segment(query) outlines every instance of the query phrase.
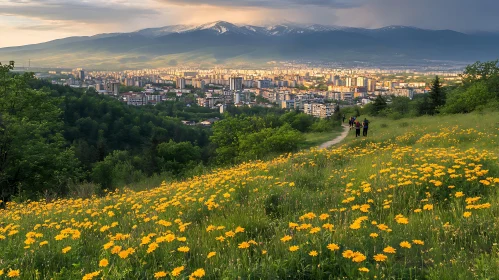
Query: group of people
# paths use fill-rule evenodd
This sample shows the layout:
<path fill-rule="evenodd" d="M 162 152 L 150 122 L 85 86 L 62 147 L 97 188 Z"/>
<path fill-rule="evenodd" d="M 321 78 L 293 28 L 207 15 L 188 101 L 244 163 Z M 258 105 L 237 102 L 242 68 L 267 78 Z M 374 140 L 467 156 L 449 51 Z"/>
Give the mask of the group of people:
<path fill-rule="evenodd" d="M 362 123 L 355 117 L 353 115 L 350 119 L 349 117 L 349 124 L 350 130 L 353 128 L 355 128 L 356 132 L 356 137 L 359 137 L 360 135 L 360 129 L 363 128 L 363 136 L 367 137 L 368 130 L 369 126 L 369 120 L 366 119 L 366 117 Z M 343 115 L 343 122 L 345 122 L 345 115 Z"/>

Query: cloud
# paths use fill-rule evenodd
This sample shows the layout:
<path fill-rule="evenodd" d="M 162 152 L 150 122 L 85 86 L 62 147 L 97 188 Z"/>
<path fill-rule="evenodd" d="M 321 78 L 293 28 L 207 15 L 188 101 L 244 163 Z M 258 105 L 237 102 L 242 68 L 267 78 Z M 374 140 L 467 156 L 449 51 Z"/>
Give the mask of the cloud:
<path fill-rule="evenodd" d="M 85 2 L 70 0 L 9 0 L 0 2 L 0 15 L 11 16 L 19 16 L 44 20 L 52 20 L 68 21 L 84 23 L 110 23 L 125 22 L 138 17 L 158 14 L 155 10 L 136 6 L 138 5 L 124 5 L 117 2 L 109 1 L 105 2 L 101 1 L 85 1 Z"/>
<path fill-rule="evenodd" d="M 298 6 L 318 6 L 330 8 L 341 9 L 357 7 L 368 1 L 366 0 L 209 0 L 211 1 L 203 0 L 157 0 L 164 3 L 187 6 L 185 5 L 195 5 L 216 6 L 229 8 L 230 7 L 256 7 L 260 8 L 264 7 L 269 8 L 295 8 Z"/>
<path fill-rule="evenodd" d="M 499 20 L 497 16 L 497 11 L 499 11 L 499 1 L 495 0 L 370 0 L 363 5 L 347 10 L 337 11 L 338 21 L 350 25 L 361 27 L 381 27 L 391 25 L 404 25 L 432 29 L 449 29 L 461 31 L 474 31 L 478 30 L 487 31 L 499 31 Z"/>

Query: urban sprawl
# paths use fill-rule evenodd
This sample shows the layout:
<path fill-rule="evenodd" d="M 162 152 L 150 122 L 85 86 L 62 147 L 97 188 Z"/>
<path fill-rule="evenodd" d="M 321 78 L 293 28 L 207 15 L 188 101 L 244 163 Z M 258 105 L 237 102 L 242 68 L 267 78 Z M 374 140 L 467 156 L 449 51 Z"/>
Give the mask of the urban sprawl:
<path fill-rule="evenodd" d="M 200 106 L 219 110 L 221 114 L 230 106 L 261 106 L 272 107 L 277 106 L 283 109 L 298 110 L 319 118 L 328 118 L 333 114 L 337 105 L 343 106 L 364 105 L 373 101 L 378 95 L 387 96 L 402 96 L 413 99 L 416 95 L 429 92 L 430 80 L 438 74 L 446 84 L 460 83 L 461 79 L 457 71 L 426 72 L 371 69 L 300 69 L 248 70 L 218 69 L 205 70 L 191 69 L 153 69 L 112 72 L 108 71 L 86 71 L 82 69 L 75 69 L 71 71 L 49 71 L 45 78 L 51 79 L 54 84 L 68 85 L 72 87 L 93 88 L 97 93 L 112 96 L 131 106 L 153 105 L 166 101 L 183 101 L 189 104 L 195 103 Z"/>

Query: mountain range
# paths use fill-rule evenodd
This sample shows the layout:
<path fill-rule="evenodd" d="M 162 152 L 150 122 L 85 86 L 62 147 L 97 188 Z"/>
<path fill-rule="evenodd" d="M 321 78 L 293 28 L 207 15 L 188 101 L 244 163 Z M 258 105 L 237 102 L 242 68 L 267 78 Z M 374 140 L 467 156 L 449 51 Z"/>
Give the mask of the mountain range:
<path fill-rule="evenodd" d="M 71 37 L 38 44 L 14 47 L 0 48 L 0 61 L 15 60 L 17 64 L 31 62 L 31 66 L 46 67 L 83 67 L 91 69 L 129 69 L 185 65 L 201 67 L 210 67 L 215 65 L 236 66 L 244 66 L 264 64 L 274 61 L 291 61 L 336 62 L 343 63 L 356 62 L 389 65 L 421 65 L 429 61 L 465 63 L 481 60 L 489 60 L 499 58 L 499 33 L 463 33 L 450 30 L 431 30 L 402 26 L 392 26 L 376 29 L 368 29 L 314 24 L 306 25 L 288 23 L 269 26 L 237 25 L 227 22 L 219 21 L 200 25 L 177 25 L 139 30 L 134 32 L 101 34 L 93 36 Z"/>

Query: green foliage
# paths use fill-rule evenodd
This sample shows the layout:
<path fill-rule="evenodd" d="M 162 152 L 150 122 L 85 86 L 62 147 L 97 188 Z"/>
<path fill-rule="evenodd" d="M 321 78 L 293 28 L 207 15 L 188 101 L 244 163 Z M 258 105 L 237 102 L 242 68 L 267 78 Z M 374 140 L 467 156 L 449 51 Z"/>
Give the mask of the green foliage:
<path fill-rule="evenodd" d="M 382 111 L 386 109 L 388 105 L 384 97 L 380 95 L 378 95 L 372 104 L 371 109 L 370 115 L 375 116 L 379 115 Z"/>
<path fill-rule="evenodd" d="M 430 106 L 429 113 L 433 115 L 433 114 L 437 113 L 440 108 L 445 105 L 446 99 L 446 95 L 442 87 L 442 85 L 438 76 L 437 75 L 432 83 L 431 88 L 430 94 L 429 92 Z"/>
<path fill-rule="evenodd" d="M 298 125 L 300 128 L 307 129 L 302 121 L 301 114 L 295 112 L 291 112 L 284 115 L 279 118 L 275 115 L 257 116 L 246 116 L 244 115 L 235 117 L 227 116 L 222 120 L 214 124 L 213 129 L 213 134 L 210 139 L 216 147 L 216 161 L 220 164 L 224 164 L 235 163 L 249 159 L 260 159 L 271 154 L 281 153 L 295 151 L 300 143 L 304 141 L 304 137 L 296 130 L 292 126 L 292 124 Z"/>
<path fill-rule="evenodd" d="M 297 150 L 300 143 L 304 141 L 304 136 L 299 132 L 293 129 L 288 123 L 278 128 L 265 128 L 257 132 L 248 134 L 243 134 L 240 139 L 239 144 L 239 156 L 240 160 L 262 159 L 266 157 L 270 154 L 280 154 L 288 152 L 293 152 Z"/>
<path fill-rule="evenodd" d="M 120 94 L 121 93 L 134 92 L 141 92 L 145 89 L 144 88 L 136 86 L 125 86 L 121 85 L 119 89 Z"/>
<path fill-rule="evenodd" d="M 68 147 L 61 132 L 64 125 L 61 119 L 62 112 L 59 106 L 62 100 L 58 98 L 52 98 L 47 90 L 34 90 L 29 87 L 29 82 L 34 76 L 30 73 L 19 75 L 10 75 L 9 71 L 13 69 L 14 63 L 7 65 L 0 65 L 0 180 L 1 198 L 5 199 L 15 194 L 31 197 L 44 192 L 51 192 L 64 193 L 67 185 L 74 180 L 78 180 L 80 176 L 77 162 L 74 157 L 74 150 Z"/>
<path fill-rule="evenodd" d="M 468 85 L 481 80 L 486 81 L 490 79 L 496 79 L 499 75 L 499 60 L 494 60 L 496 61 L 482 62 L 478 61 L 473 64 L 466 67 L 462 75 L 464 86 Z"/>
<path fill-rule="evenodd" d="M 201 160 L 201 147 L 196 146 L 189 142 L 183 142 L 177 143 L 171 140 L 170 141 L 159 144 L 157 148 L 158 152 L 159 163 L 162 171 L 170 172 L 177 175 L 183 172 L 183 171 L 191 168 L 198 164 Z"/>

